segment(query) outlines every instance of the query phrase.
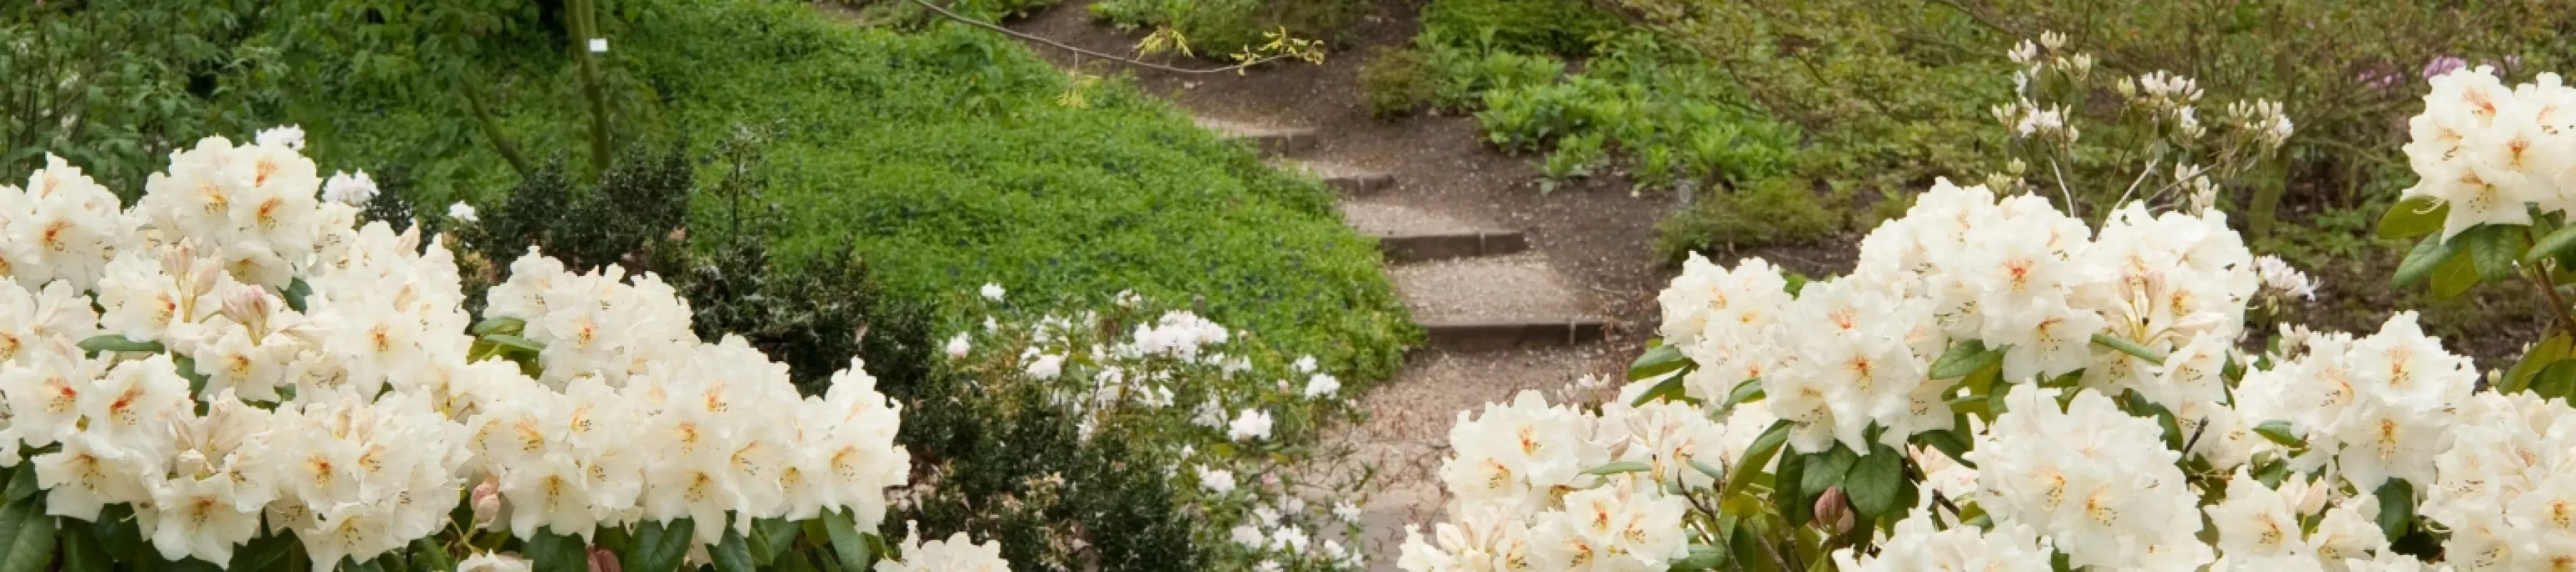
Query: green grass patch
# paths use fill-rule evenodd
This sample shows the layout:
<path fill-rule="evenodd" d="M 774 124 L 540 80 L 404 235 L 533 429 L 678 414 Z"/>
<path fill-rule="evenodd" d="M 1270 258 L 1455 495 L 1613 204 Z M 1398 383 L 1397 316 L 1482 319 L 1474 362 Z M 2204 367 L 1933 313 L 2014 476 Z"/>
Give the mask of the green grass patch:
<path fill-rule="evenodd" d="M 1397 367 L 1401 346 L 1416 335 L 1378 269 L 1374 246 L 1341 225 L 1324 186 L 1266 168 L 1253 151 L 1196 129 L 1182 113 L 1116 81 L 1078 85 L 1010 41 L 952 24 L 911 31 L 848 26 L 799 3 L 732 0 L 659 5 L 631 23 L 606 62 L 622 140 L 680 140 L 701 151 L 740 132 L 758 134 L 769 182 L 766 197 L 790 222 L 775 239 L 779 256 L 792 260 L 828 255 L 850 240 L 892 297 L 943 299 L 989 282 L 1004 285 L 1014 303 L 1036 304 L 1127 289 L 1165 301 L 1204 296 L 1211 319 L 1262 333 L 1282 352 L 1310 353 L 1355 379 L 1383 379 Z M 308 125 L 331 157 L 411 156 L 419 173 L 459 183 L 449 188 L 422 184 L 423 202 L 442 206 L 449 195 L 484 201 L 516 179 L 495 153 L 446 114 L 337 104 Z M 494 81 L 496 113 L 531 156 L 582 155 L 587 118 L 569 76 L 551 70 Z M 695 209 L 701 220 L 726 209 L 704 194 Z M 949 312 L 948 327 L 960 329 L 982 317 Z M 450 140 L 418 136 L 421 131 L 459 130 Z M 328 168 L 373 167 L 353 160 L 325 161 Z M 720 179 L 721 163 L 710 163 L 700 179 Z"/>

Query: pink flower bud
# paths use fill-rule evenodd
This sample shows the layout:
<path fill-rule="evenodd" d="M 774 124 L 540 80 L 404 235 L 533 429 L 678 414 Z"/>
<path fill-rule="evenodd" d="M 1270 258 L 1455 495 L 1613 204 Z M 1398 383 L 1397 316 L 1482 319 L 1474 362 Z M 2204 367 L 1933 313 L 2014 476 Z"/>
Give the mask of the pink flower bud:
<path fill-rule="evenodd" d="M 474 523 L 475 528 L 486 528 L 497 520 L 501 507 L 498 495 L 498 484 L 497 477 L 487 476 L 485 480 L 476 486 L 471 493 Z"/>
<path fill-rule="evenodd" d="M 615 554 L 603 547 L 593 545 L 589 550 L 589 572 L 621 572 L 621 566 Z"/>

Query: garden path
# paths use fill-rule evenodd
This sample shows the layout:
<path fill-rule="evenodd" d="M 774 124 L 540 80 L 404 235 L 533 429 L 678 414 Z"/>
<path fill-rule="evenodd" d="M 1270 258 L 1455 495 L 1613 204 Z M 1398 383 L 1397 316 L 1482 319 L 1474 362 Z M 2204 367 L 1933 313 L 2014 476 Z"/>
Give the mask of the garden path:
<path fill-rule="evenodd" d="M 1378 469 L 1365 506 L 1373 569 L 1392 570 L 1403 524 L 1430 522 L 1440 516 L 1442 497 L 1436 473 L 1457 415 L 1525 390 L 1560 391 L 1587 375 L 1616 380 L 1656 323 L 1654 295 L 1668 278 L 1652 255 L 1653 225 L 1673 207 L 1668 194 L 1631 195 L 1616 177 L 1540 195 L 1529 158 L 1505 155 L 1486 146 L 1473 118 L 1419 116 L 1391 121 L 1371 117 L 1358 84 L 1359 69 L 1379 51 L 1411 42 L 1422 0 L 1390 0 L 1356 24 L 1353 45 L 1342 46 L 1325 65 L 1274 65 L 1242 73 L 1190 75 L 1127 67 L 1041 46 L 1032 47 L 1058 65 L 1095 74 L 1135 74 L 1135 84 L 1191 111 L 1204 127 L 1254 143 L 1284 168 L 1308 170 L 1341 192 L 1344 218 L 1360 233 L 1378 238 L 1387 254 L 1387 274 L 1428 336 L 1428 347 L 1412 352 L 1399 376 L 1359 397 L 1367 418 L 1333 429 L 1325 441 L 1354 453 L 1324 467 L 1308 467 L 1299 472 L 1330 476 L 1363 464 Z M 1089 15 L 1090 0 L 1070 0 L 1009 25 L 1016 30 L 1105 53 L 1133 53 L 1134 37 L 1096 22 Z"/>

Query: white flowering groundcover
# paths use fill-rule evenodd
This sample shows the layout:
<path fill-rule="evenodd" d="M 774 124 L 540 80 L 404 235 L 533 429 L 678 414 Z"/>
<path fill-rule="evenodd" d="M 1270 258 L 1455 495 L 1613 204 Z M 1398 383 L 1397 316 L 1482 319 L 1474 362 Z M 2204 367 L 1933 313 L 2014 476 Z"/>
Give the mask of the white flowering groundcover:
<path fill-rule="evenodd" d="M 89 570 L 177 563 L 255 569 L 351 566 L 372 569 L 508 568 L 670 570 L 696 562 L 731 571 L 761 566 L 894 570 L 1002 570 L 997 545 L 956 538 L 891 545 L 873 536 L 887 508 L 886 490 L 908 480 L 909 455 L 893 441 L 900 415 L 855 361 L 820 397 L 800 397 L 785 368 L 735 336 L 707 344 L 692 335 L 688 309 L 660 279 L 607 269 L 575 273 L 534 252 L 512 264 L 508 281 L 492 289 L 483 321 L 471 324 L 454 259 L 442 242 L 361 220 L 356 203 L 375 192 L 360 174 L 324 182 L 293 131 L 275 131 L 246 146 L 213 137 L 175 154 L 131 208 L 72 166 L 53 158 L 21 187 L 0 186 L 0 398 L 7 412 L 0 457 L 8 482 L 0 516 L 0 570 Z"/>
<path fill-rule="evenodd" d="M 986 285 L 971 306 L 988 313 L 982 324 L 946 340 L 944 367 L 974 381 L 977 393 L 996 397 L 1026 390 L 1073 421 L 1079 441 L 1107 440 L 1122 444 L 1119 462 L 1145 466 L 1169 483 L 1176 513 L 1190 525 L 1189 541 L 1204 570 L 1313 571 L 1366 570 L 1357 493 L 1363 482 L 1351 475 L 1300 475 L 1292 467 L 1337 457 L 1341 452 L 1313 444 L 1315 434 L 1326 421 L 1348 415 L 1356 408 L 1340 381 L 1312 356 L 1287 357 L 1271 348 L 1254 332 L 1232 329 L 1187 310 L 1164 308 L 1133 292 L 1121 292 L 1096 308 L 1067 311 L 1042 302 L 1010 300 L 1001 285 Z M 974 499 L 988 516 L 1014 511 L 1042 511 L 1040 498 Z M 942 487 L 942 471 L 934 469 L 897 502 L 954 494 Z M 1079 570 L 1081 561 L 1048 562 L 1039 565 Z M 1081 543 L 1083 534 L 1103 534 L 1087 529 L 1061 532 Z M 1090 494 L 1115 494 L 1094 488 Z"/>
<path fill-rule="evenodd" d="M 1410 531 L 1399 565 L 1406 570 L 2369 570 L 2555 570 L 2576 568 L 2576 411 L 2565 401 L 2576 385 L 2565 322 L 2509 370 L 2482 374 L 2399 311 L 2377 333 L 2246 332 L 2248 309 L 2312 286 L 2279 262 L 2255 257 L 2207 199 L 2171 210 L 2124 204 L 2094 227 L 2033 195 L 2009 196 L 1943 181 L 1865 239 L 1852 274 L 1792 289 L 1778 270 L 1755 258 L 1728 269 L 1695 258 L 1661 296 L 1664 338 L 1635 364 L 1628 395 L 1604 406 L 1549 405 L 1533 395 L 1460 417 L 1441 477 L 1450 496 L 1446 521 Z M 2569 280 L 2576 228 L 2563 220 L 2576 184 L 2576 93 L 2551 76 L 2509 89 L 2484 69 L 2437 77 L 2407 153 L 2423 179 L 2382 223 L 2383 236 L 2428 236 L 2398 272 L 2400 285 L 2430 277 L 2439 293 L 2484 282 L 2536 283 L 2564 317 L 2554 283 Z"/>

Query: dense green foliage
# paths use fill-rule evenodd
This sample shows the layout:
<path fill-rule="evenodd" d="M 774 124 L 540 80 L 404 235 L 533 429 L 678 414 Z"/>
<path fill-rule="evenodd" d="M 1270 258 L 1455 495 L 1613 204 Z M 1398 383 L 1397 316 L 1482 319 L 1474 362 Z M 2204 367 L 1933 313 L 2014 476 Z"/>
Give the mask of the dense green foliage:
<path fill-rule="evenodd" d="M 1426 7 L 1422 15 L 1426 32 L 1450 35 L 1452 40 L 1471 41 L 1486 47 L 1516 52 L 1568 56 L 1589 55 L 1595 36 L 1621 30 L 1626 26 L 1614 13 L 1600 8 L 1587 0 L 1436 0 Z"/>
<path fill-rule="evenodd" d="M 170 152 L 212 133 L 243 133 L 266 126 L 252 110 L 277 98 L 277 85 L 261 83 L 276 61 L 273 51 L 241 42 L 253 30 L 244 10 L 229 2 L 159 2 L 148 0 L 101 0 L 83 2 L 10 2 L 0 5 L 0 76 L 9 79 L 0 89 L 0 172 L 24 173 L 43 165 L 47 152 L 63 157 L 113 189 L 139 189 L 146 175 L 162 166 Z"/>
<path fill-rule="evenodd" d="M 1670 258 L 1684 258 L 1688 253 L 1779 244 L 1797 244 L 1815 242 L 1845 229 L 1845 213 L 1838 209 L 1829 209 L 1801 180 L 1783 177 L 1766 179 L 1731 193 L 1719 193 L 1694 203 L 1659 224 L 1658 253 Z"/>
<path fill-rule="evenodd" d="M 894 296 L 919 299 L 993 282 L 1035 298 L 1126 289 L 1167 299 L 1206 295 L 1220 320 L 1268 332 L 1288 347 L 1309 348 L 1337 370 L 1370 380 L 1391 372 L 1407 327 L 1375 266 L 1373 248 L 1338 225 L 1325 189 L 1265 168 L 1253 153 L 1212 138 L 1166 107 L 1117 84 L 1078 87 L 1004 38 L 945 24 L 919 32 L 850 28 L 795 4 L 741 1 L 653 6 L 628 24 L 603 66 L 619 103 L 618 127 L 640 140 L 711 140 L 705 133 L 754 132 L 763 138 L 766 199 L 783 207 L 773 258 L 789 266 L 855 251 Z M 453 194 L 425 184 L 416 193 L 421 204 L 438 205 L 452 197 L 489 205 L 518 178 L 469 130 L 451 147 L 418 136 L 421 126 L 453 122 L 445 108 L 400 107 L 360 98 L 296 115 L 312 131 L 331 168 L 365 167 L 344 158 L 438 154 L 412 163 L 419 179 L 448 173 Z M 562 67 L 518 67 L 530 71 L 486 84 L 507 86 L 492 110 L 503 131 L 537 157 L 579 152 L 585 129 L 583 105 Z M 694 210 L 699 221 L 725 206 L 702 193 Z M 1079 88 L 1087 95 L 1084 109 L 1059 105 L 1057 97 Z"/>
<path fill-rule="evenodd" d="M 1090 6 L 1093 14 L 1121 28 L 1168 28 L 1179 33 L 1199 56 L 1221 57 L 1250 52 L 1272 42 L 1267 35 L 1285 30 L 1288 37 L 1302 39 L 1339 40 L 1347 31 L 1347 26 L 1368 8 L 1366 0 L 1104 0 Z"/>

